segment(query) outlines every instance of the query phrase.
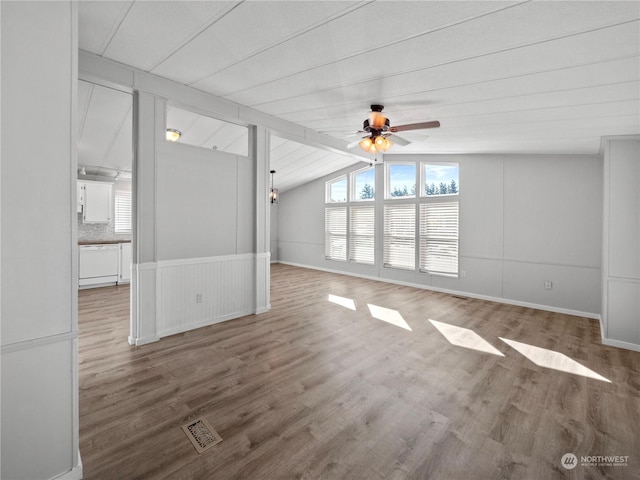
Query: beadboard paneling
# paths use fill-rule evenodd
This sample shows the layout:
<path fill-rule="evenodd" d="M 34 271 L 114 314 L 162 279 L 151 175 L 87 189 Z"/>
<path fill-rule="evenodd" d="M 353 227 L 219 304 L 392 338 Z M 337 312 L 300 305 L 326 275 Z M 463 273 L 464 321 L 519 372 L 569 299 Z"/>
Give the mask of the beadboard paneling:
<path fill-rule="evenodd" d="M 256 308 L 255 298 L 256 278 L 256 261 L 265 261 L 252 254 L 246 254 L 157 262 L 157 332 L 160 337 L 166 336 L 254 313 Z"/>

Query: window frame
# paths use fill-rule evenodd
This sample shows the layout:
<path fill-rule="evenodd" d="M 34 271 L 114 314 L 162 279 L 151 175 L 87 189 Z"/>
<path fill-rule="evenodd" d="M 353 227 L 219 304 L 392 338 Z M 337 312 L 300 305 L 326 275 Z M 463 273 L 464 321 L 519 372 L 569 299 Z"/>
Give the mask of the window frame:
<path fill-rule="evenodd" d="M 416 272 L 416 256 L 418 252 L 417 245 L 417 236 L 418 220 L 416 211 L 417 209 L 417 203 L 414 198 L 404 202 L 398 202 L 394 201 L 386 202 L 383 206 L 383 211 L 382 215 L 383 221 L 383 230 L 382 234 L 383 240 L 383 267 L 398 270 Z M 413 251 L 411 256 L 413 256 L 412 267 L 389 263 L 390 256 L 391 252 L 388 246 L 390 239 L 396 238 L 401 239 L 410 237 L 404 237 L 397 235 L 391 235 L 387 233 L 389 226 L 387 211 L 394 209 L 401 209 L 404 207 L 412 207 L 413 213 L 413 230 L 412 247 Z"/>
<path fill-rule="evenodd" d="M 384 178 L 385 190 L 385 196 L 382 205 L 383 211 L 381 216 L 383 220 L 382 231 L 382 267 L 432 275 L 459 278 L 460 266 L 459 258 L 460 230 L 459 216 L 460 212 L 460 187 L 459 183 L 460 171 L 460 163 L 448 161 L 444 162 L 418 159 L 414 161 L 391 161 L 385 162 Z M 455 228 L 456 232 L 455 245 L 455 271 L 440 271 L 425 268 L 428 260 L 433 261 L 433 257 L 429 259 L 426 255 L 427 248 L 447 250 L 447 243 L 446 234 L 451 234 L 445 230 L 451 226 L 450 219 L 446 220 L 443 238 L 426 231 L 426 218 L 423 213 L 427 208 L 422 205 L 435 204 L 449 204 L 454 202 L 456 206 Z M 397 206 L 401 207 L 405 205 L 412 205 L 414 214 L 413 269 L 407 265 L 389 263 L 389 259 L 392 252 L 388 250 L 389 234 L 388 215 L 387 211 Z M 456 166 L 458 171 L 457 188 L 457 193 L 427 195 L 425 186 L 426 180 L 426 168 L 430 165 L 439 165 Z M 393 165 L 414 165 L 416 170 L 416 195 L 412 196 L 395 197 L 391 196 L 391 171 Z M 446 264 L 446 254 L 442 263 Z"/>
<path fill-rule="evenodd" d="M 348 216 L 348 207 L 345 205 L 338 206 L 330 204 L 325 206 L 325 259 L 344 262 L 348 261 L 349 255 L 348 233 L 349 229 Z M 328 229 L 329 223 L 330 211 L 339 212 L 344 212 L 344 233 Z M 334 238 L 335 240 L 344 239 L 344 258 L 332 255 L 333 247 L 334 243 L 333 242 Z M 332 228 L 336 223 L 335 222 L 331 224 Z"/>
<path fill-rule="evenodd" d="M 392 166 L 414 166 L 414 184 L 417 194 L 417 187 L 419 180 L 418 167 L 415 161 L 391 161 L 389 162 L 385 162 L 384 179 L 384 200 L 390 200 L 394 201 L 403 200 L 412 200 L 418 198 L 418 195 L 396 196 L 391 196 L 391 170 Z"/>
<path fill-rule="evenodd" d="M 459 162 L 449 162 L 427 161 L 420 161 L 419 164 L 420 173 L 419 178 L 420 191 L 419 196 L 421 198 L 441 198 L 451 196 L 459 196 L 460 190 L 460 183 L 459 179 L 460 175 L 460 167 Z M 432 195 L 426 195 L 426 167 L 430 165 L 457 166 L 458 171 L 457 193 L 451 193 Z"/>
<path fill-rule="evenodd" d="M 325 204 L 347 204 L 349 197 L 349 182 L 348 175 L 344 174 L 331 180 L 326 181 L 325 186 Z M 344 180 L 346 183 L 345 193 L 346 195 L 344 200 L 339 200 L 333 201 L 331 197 L 331 185 L 339 182 Z"/>
<path fill-rule="evenodd" d="M 375 248 L 376 242 L 376 208 L 374 203 L 375 197 L 375 167 L 368 166 L 330 179 L 325 181 L 325 259 L 329 260 L 373 266 L 376 262 Z M 346 258 L 337 258 L 330 255 L 329 247 L 330 235 L 327 230 L 328 213 L 329 209 L 344 209 L 346 216 Z M 374 199 L 354 199 L 355 176 L 371 169 L 374 173 Z M 355 225 L 353 225 L 354 209 L 370 209 L 373 223 L 370 227 L 371 235 L 360 235 L 355 232 Z M 346 179 L 346 201 L 331 201 L 331 186 Z M 371 251 L 359 252 L 355 251 L 357 241 L 358 245 L 366 244 L 366 237 L 371 238 Z M 373 261 L 362 260 L 362 258 L 371 259 Z"/>
<path fill-rule="evenodd" d="M 133 202 L 131 190 L 115 189 L 114 194 L 114 233 L 119 235 L 122 234 L 132 234 L 132 204 Z M 128 203 L 128 222 L 124 221 L 119 218 L 122 207 L 119 202 L 119 199 L 125 199 L 125 204 Z M 119 223 L 128 223 L 128 229 L 119 229 Z"/>
<path fill-rule="evenodd" d="M 375 186 L 375 166 L 368 166 L 354 171 L 349 174 L 350 179 L 349 186 L 350 193 L 349 198 L 351 202 L 375 202 L 376 189 Z M 356 198 L 357 193 L 356 190 L 356 177 L 368 171 L 373 171 L 373 198 L 365 199 L 360 199 Z"/>

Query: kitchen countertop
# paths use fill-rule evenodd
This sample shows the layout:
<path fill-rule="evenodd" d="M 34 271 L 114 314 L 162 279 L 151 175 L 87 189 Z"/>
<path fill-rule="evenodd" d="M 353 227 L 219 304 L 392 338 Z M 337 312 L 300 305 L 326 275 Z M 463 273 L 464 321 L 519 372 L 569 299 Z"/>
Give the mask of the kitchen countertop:
<path fill-rule="evenodd" d="M 109 244 L 130 243 L 131 243 L 131 240 L 81 240 L 83 241 L 78 241 L 78 245 L 92 245 Z"/>

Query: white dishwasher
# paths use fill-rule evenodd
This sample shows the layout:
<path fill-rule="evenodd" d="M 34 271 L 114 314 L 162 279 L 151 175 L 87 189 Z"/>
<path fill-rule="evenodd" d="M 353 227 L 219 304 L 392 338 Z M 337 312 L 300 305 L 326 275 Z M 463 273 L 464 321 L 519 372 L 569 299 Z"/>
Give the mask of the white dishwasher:
<path fill-rule="evenodd" d="M 83 245 L 79 246 L 79 287 L 102 284 L 116 283 L 118 279 L 119 247 L 117 244 L 99 244 L 94 245 Z"/>

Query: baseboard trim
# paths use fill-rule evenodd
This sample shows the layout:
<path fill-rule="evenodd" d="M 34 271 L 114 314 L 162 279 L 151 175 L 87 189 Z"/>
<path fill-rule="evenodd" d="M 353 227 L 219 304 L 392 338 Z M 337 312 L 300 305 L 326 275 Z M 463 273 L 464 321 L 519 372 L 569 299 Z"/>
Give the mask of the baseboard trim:
<path fill-rule="evenodd" d="M 635 351 L 640 353 L 640 345 L 635 344 L 618 340 L 614 340 L 603 337 L 601 340 L 604 345 Z"/>
<path fill-rule="evenodd" d="M 78 453 L 78 464 L 69 471 L 67 472 L 52 478 L 51 480 L 82 480 L 83 476 L 83 468 L 79 450 Z"/>
<path fill-rule="evenodd" d="M 214 319 L 178 327 L 159 332 L 159 338 L 162 338 L 181 333 L 217 324 L 223 322 L 243 317 L 249 315 L 253 314 L 253 311 L 248 311 L 246 312 L 236 312 L 220 317 Z"/>
<path fill-rule="evenodd" d="M 154 336 L 142 337 L 135 337 L 129 336 L 128 339 L 128 343 L 133 346 L 140 346 L 151 343 L 156 342 L 160 340 L 160 336 L 156 335 L 152 335 Z"/>
<path fill-rule="evenodd" d="M 499 303 L 530 308 L 592 319 L 599 319 L 601 315 L 594 313 L 574 310 L 550 306 L 491 296 L 462 291 L 440 288 L 427 285 L 409 282 L 405 282 L 386 278 L 341 271 L 283 261 L 279 261 L 281 264 L 338 274 L 399 285 L 453 295 L 460 296 Z"/>

